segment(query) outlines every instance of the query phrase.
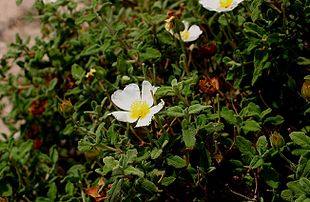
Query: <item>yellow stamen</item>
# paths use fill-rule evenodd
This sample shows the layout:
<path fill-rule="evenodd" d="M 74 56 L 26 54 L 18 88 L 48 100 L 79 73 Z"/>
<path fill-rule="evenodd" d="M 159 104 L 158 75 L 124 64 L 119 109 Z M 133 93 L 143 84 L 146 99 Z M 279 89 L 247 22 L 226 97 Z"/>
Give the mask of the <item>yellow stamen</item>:
<path fill-rule="evenodd" d="M 187 40 L 189 38 L 190 34 L 188 31 L 183 31 L 181 33 L 180 31 L 180 35 L 184 38 L 182 39 Z"/>
<path fill-rule="evenodd" d="M 133 102 L 133 104 L 131 106 L 131 111 L 130 116 L 132 119 L 143 118 L 147 116 L 150 112 L 149 106 L 148 105 L 145 101 L 140 100 Z"/>
<path fill-rule="evenodd" d="M 89 77 L 93 77 L 94 75 L 95 72 L 96 74 L 96 69 L 91 68 L 89 72 L 87 73 L 85 77 L 88 78 Z"/>
<path fill-rule="evenodd" d="M 227 8 L 231 6 L 233 2 L 233 0 L 220 0 L 220 7 L 223 8 Z"/>

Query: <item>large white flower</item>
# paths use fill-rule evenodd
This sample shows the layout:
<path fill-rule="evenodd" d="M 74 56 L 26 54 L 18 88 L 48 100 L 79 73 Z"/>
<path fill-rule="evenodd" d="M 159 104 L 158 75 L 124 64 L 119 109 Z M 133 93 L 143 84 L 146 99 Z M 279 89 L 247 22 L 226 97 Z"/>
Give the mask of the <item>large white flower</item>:
<path fill-rule="evenodd" d="M 132 123 L 137 121 L 136 127 L 146 126 L 150 124 L 153 116 L 157 113 L 163 108 L 164 104 L 163 100 L 157 105 L 153 107 L 154 101 L 154 95 L 158 87 L 153 86 L 147 81 L 143 81 L 142 85 L 142 89 L 141 93 L 138 84 L 130 84 L 125 87 L 124 90 L 118 90 L 113 93 L 111 97 L 112 101 L 116 106 L 125 111 L 115 111 L 111 113 L 116 119 L 123 122 L 127 122 Z"/>
<path fill-rule="evenodd" d="M 205 8 L 211 11 L 215 11 L 220 12 L 230 11 L 234 9 L 237 5 L 243 1 L 244 0 L 199 0 L 199 3 Z"/>
<path fill-rule="evenodd" d="M 185 21 L 183 21 L 183 22 L 185 29 L 182 31 L 180 33 L 181 38 L 184 42 L 188 42 L 195 41 L 202 33 L 201 29 L 197 25 L 193 25 L 189 27 L 189 23 Z"/>

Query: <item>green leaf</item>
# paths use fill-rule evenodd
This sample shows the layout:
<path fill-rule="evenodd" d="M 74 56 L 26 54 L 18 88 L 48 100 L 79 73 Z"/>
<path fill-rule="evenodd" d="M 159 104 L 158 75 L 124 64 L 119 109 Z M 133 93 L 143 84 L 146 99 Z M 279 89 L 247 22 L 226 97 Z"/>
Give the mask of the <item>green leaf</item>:
<path fill-rule="evenodd" d="M 57 196 L 57 187 L 54 181 L 52 184 L 51 182 L 49 189 L 47 193 L 48 198 L 52 201 L 56 201 L 55 200 Z"/>
<path fill-rule="evenodd" d="M 148 47 L 147 49 L 146 47 L 146 52 L 140 54 L 141 60 L 144 61 L 153 59 L 157 59 L 161 57 L 161 55 L 160 51 L 159 51 L 156 49 Z"/>
<path fill-rule="evenodd" d="M 171 86 L 162 86 L 156 91 L 155 95 L 157 95 L 155 96 L 159 98 L 167 96 L 171 96 L 175 95 L 175 92 Z"/>
<path fill-rule="evenodd" d="M 79 140 L 78 145 L 78 150 L 84 152 L 86 152 L 92 150 L 94 146 L 94 144 L 93 144 L 86 138 Z"/>
<path fill-rule="evenodd" d="M 176 168 L 181 168 L 186 167 L 187 164 L 185 160 L 180 157 L 176 155 L 172 156 L 171 156 L 167 158 L 167 164 Z"/>
<path fill-rule="evenodd" d="M 277 189 L 280 183 L 279 180 L 279 175 L 275 170 L 273 167 L 268 166 L 264 166 L 264 167 L 261 171 L 262 176 L 267 185 L 269 185 L 271 188 L 276 189 Z"/>
<path fill-rule="evenodd" d="M 135 175 L 140 177 L 144 177 L 144 172 L 139 169 L 132 166 L 128 166 L 128 167 L 124 169 L 124 175 Z"/>
<path fill-rule="evenodd" d="M 117 182 L 117 180 L 112 184 L 112 188 L 108 191 L 109 199 L 110 202 L 117 202 L 122 201 L 121 199 L 122 195 L 120 194 L 122 189 L 123 181 L 123 179 L 119 179 Z"/>
<path fill-rule="evenodd" d="M 261 110 L 259 106 L 257 104 L 250 102 L 247 106 L 242 109 L 239 114 L 243 119 L 249 117 L 260 117 L 261 115 Z"/>
<path fill-rule="evenodd" d="M 35 201 L 36 202 L 52 202 L 49 198 L 41 197 L 37 197 Z"/>
<path fill-rule="evenodd" d="M 65 187 L 65 191 L 69 196 L 73 196 L 74 195 L 74 191 L 75 187 L 73 183 L 69 181 L 68 181 Z"/>
<path fill-rule="evenodd" d="M 298 178 L 305 177 L 310 177 L 310 161 L 309 154 L 308 156 L 304 156 L 300 157 L 296 171 L 296 174 Z"/>
<path fill-rule="evenodd" d="M 113 158 L 115 157 L 110 156 L 106 156 L 108 157 L 103 158 L 103 161 L 105 165 L 104 166 L 102 170 L 102 174 L 105 175 L 109 172 L 113 170 L 114 168 L 118 167 L 119 163 L 118 161 Z"/>
<path fill-rule="evenodd" d="M 265 29 L 254 23 L 249 22 L 245 22 L 247 23 L 244 23 L 244 28 L 243 30 L 245 34 L 248 38 L 251 38 L 262 39 L 264 35 L 268 34 L 267 33 Z"/>
<path fill-rule="evenodd" d="M 58 152 L 55 144 L 54 146 L 50 148 L 49 153 L 49 155 L 53 163 L 56 164 L 58 161 Z"/>
<path fill-rule="evenodd" d="M 269 124 L 275 126 L 282 124 L 285 120 L 284 119 L 281 115 L 277 115 L 275 116 L 266 118 L 264 121 L 264 124 Z"/>
<path fill-rule="evenodd" d="M 243 122 L 242 121 L 242 125 L 241 127 L 245 134 L 246 134 L 250 132 L 259 132 L 261 130 L 261 126 L 256 121 L 252 120 L 247 120 Z"/>
<path fill-rule="evenodd" d="M 253 22 L 257 20 L 259 17 L 261 13 L 261 11 L 260 7 L 262 2 L 262 0 L 253 0 L 250 6 L 251 14 L 251 18 Z"/>
<path fill-rule="evenodd" d="M 153 148 L 153 150 L 151 152 L 151 159 L 156 159 L 162 154 L 163 150 L 158 148 Z"/>
<path fill-rule="evenodd" d="M 299 179 L 299 183 L 302 188 L 305 192 L 305 193 L 310 194 L 310 180 L 304 177 L 303 177 Z"/>
<path fill-rule="evenodd" d="M 137 158 L 138 152 L 136 149 L 128 149 L 125 156 L 126 158 L 126 164 L 129 164 L 133 163 L 136 158 Z"/>
<path fill-rule="evenodd" d="M 5 197 L 7 197 L 12 196 L 13 192 L 12 186 L 7 182 L 2 180 L 1 182 L 0 180 L 0 196 Z"/>
<path fill-rule="evenodd" d="M 79 82 L 85 75 L 85 72 L 83 68 L 76 64 L 74 64 L 71 69 L 71 71 L 73 78 Z"/>
<path fill-rule="evenodd" d="M 264 163 L 264 160 L 259 156 L 254 156 L 251 161 L 249 165 L 251 168 L 252 169 L 254 169 L 262 167 Z"/>
<path fill-rule="evenodd" d="M 310 149 L 310 137 L 306 136 L 304 132 L 293 132 L 289 135 L 293 142 L 298 145 L 304 148 Z"/>
<path fill-rule="evenodd" d="M 58 80 L 59 79 L 55 78 L 53 79 L 49 82 L 49 86 L 47 90 L 50 91 L 52 91 L 55 87 L 57 84 Z"/>
<path fill-rule="evenodd" d="M 16 5 L 19 6 L 22 4 L 23 0 L 16 0 Z"/>
<path fill-rule="evenodd" d="M 226 121 L 228 122 L 226 123 L 233 125 L 237 124 L 237 122 L 238 122 L 235 114 L 233 110 L 231 110 L 226 107 L 222 107 L 220 114 L 221 117 Z"/>
<path fill-rule="evenodd" d="M 287 201 L 294 201 L 293 198 L 294 200 L 294 196 L 292 191 L 288 189 L 284 190 L 281 192 L 281 198 L 282 198 Z"/>
<path fill-rule="evenodd" d="M 141 183 L 141 187 L 142 187 L 146 190 L 152 193 L 157 192 L 159 191 L 157 187 L 152 181 L 145 179 L 142 178 L 140 181 L 142 181 Z"/>
<path fill-rule="evenodd" d="M 165 177 L 161 180 L 160 184 L 161 182 L 161 185 L 165 186 L 169 186 L 171 184 L 176 180 L 176 178 L 172 176 L 168 176 L 170 177 Z"/>
<path fill-rule="evenodd" d="M 293 195 L 301 196 L 299 195 L 305 194 L 305 190 L 302 188 L 299 182 L 299 180 L 295 180 L 297 181 L 292 181 L 287 183 L 287 187 L 295 194 Z"/>
<path fill-rule="evenodd" d="M 209 106 L 198 104 L 193 104 L 195 105 L 191 105 L 188 109 L 188 113 L 191 114 L 196 114 L 208 108 L 211 108 L 211 106 Z"/>
<path fill-rule="evenodd" d="M 268 146 L 268 142 L 266 136 L 260 136 L 257 141 L 256 144 L 256 148 L 259 154 L 259 155 L 263 155 L 267 150 Z"/>
<path fill-rule="evenodd" d="M 310 59 L 308 58 L 302 57 L 298 57 L 297 60 L 298 65 L 310 65 Z"/>
<path fill-rule="evenodd" d="M 260 118 L 262 119 L 267 115 L 272 112 L 272 109 L 271 108 L 267 108 L 267 109 L 262 112 L 261 111 Z"/>
<path fill-rule="evenodd" d="M 170 107 L 166 110 L 166 114 L 167 116 L 176 117 L 183 117 L 185 114 L 183 109 L 179 106 L 172 106 L 174 107 Z"/>
<path fill-rule="evenodd" d="M 256 153 L 255 149 L 252 145 L 251 141 L 250 141 L 245 138 L 241 136 L 237 136 L 236 139 L 236 145 L 237 147 L 243 155 L 253 157 Z"/>
<path fill-rule="evenodd" d="M 76 23 L 79 25 L 83 23 L 84 22 L 90 22 L 94 20 L 97 16 L 96 13 L 89 13 L 89 14 L 81 16 L 81 17 L 76 20 Z"/>
<path fill-rule="evenodd" d="M 194 127 L 190 126 L 186 126 L 189 128 L 182 129 L 182 134 L 183 140 L 187 148 L 188 148 L 192 149 L 195 145 L 196 141 L 196 136 L 195 138 L 197 131 Z"/>
<path fill-rule="evenodd" d="M 257 49 L 255 50 L 254 59 L 254 71 L 252 81 L 252 85 L 253 87 L 260 76 L 261 78 L 264 69 L 268 69 L 270 67 L 271 63 L 268 61 L 269 57 L 269 52 L 262 50 Z"/>
<path fill-rule="evenodd" d="M 224 15 L 221 15 L 218 19 L 218 21 L 221 25 L 226 26 L 228 25 L 228 23 L 226 15 L 222 14 Z"/>

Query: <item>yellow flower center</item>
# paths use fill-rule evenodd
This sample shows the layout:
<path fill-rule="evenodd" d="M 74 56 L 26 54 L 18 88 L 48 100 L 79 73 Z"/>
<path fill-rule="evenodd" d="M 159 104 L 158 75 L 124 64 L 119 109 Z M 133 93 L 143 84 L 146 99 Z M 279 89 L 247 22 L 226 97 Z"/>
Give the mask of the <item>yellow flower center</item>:
<path fill-rule="evenodd" d="M 187 31 L 183 31 L 181 33 L 180 31 L 180 35 L 184 38 L 182 39 L 187 40 L 189 37 L 190 33 Z"/>
<path fill-rule="evenodd" d="M 231 6 L 233 2 L 233 0 L 220 0 L 220 7 L 223 8 L 227 8 Z"/>
<path fill-rule="evenodd" d="M 149 106 L 148 105 L 145 101 L 140 100 L 133 102 L 133 104 L 131 106 L 131 111 L 130 116 L 132 119 L 143 118 L 149 114 L 150 112 Z"/>

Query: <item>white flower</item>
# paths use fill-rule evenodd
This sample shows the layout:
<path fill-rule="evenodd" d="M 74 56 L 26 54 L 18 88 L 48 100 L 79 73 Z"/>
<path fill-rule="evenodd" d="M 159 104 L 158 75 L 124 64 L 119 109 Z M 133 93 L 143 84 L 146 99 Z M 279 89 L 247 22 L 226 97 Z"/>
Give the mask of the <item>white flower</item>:
<path fill-rule="evenodd" d="M 202 33 L 201 29 L 197 25 L 193 25 L 190 27 L 189 28 L 189 23 L 185 21 L 183 21 L 183 22 L 185 29 L 182 31 L 180 33 L 181 38 L 184 42 L 188 42 L 195 41 Z"/>
<path fill-rule="evenodd" d="M 234 9 L 237 5 L 243 1 L 244 0 L 199 0 L 199 3 L 205 8 L 211 11 L 221 12 L 230 11 Z"/>
<path fill-rule="evenodd" d="M 130 84 L 125 87 L 124 90 L 118 90 L 113 93 L 111 97 L 112 101 L 116 106 L 125 111 L 115 111 L 111 113 L 116 119 L 123 122 L 127 122 L 132 123 L 137 121 L 136 127 L 146 126 L 150 124 L 152 117 L 162 109 L 164 105 L 163 99 L 157 106 L 153 106 L 154 102 L 154 95 L 158 87 L 153 86 L 147 81 L 143 81 L 142 85 L 142 89 L 141 93 L 138 84 Z"/>
<path fill-rule="evenodd" d="M 43 0 L 43 3 L 46 4 L 50 3 L 54 3 L 58 0 Z"/>

